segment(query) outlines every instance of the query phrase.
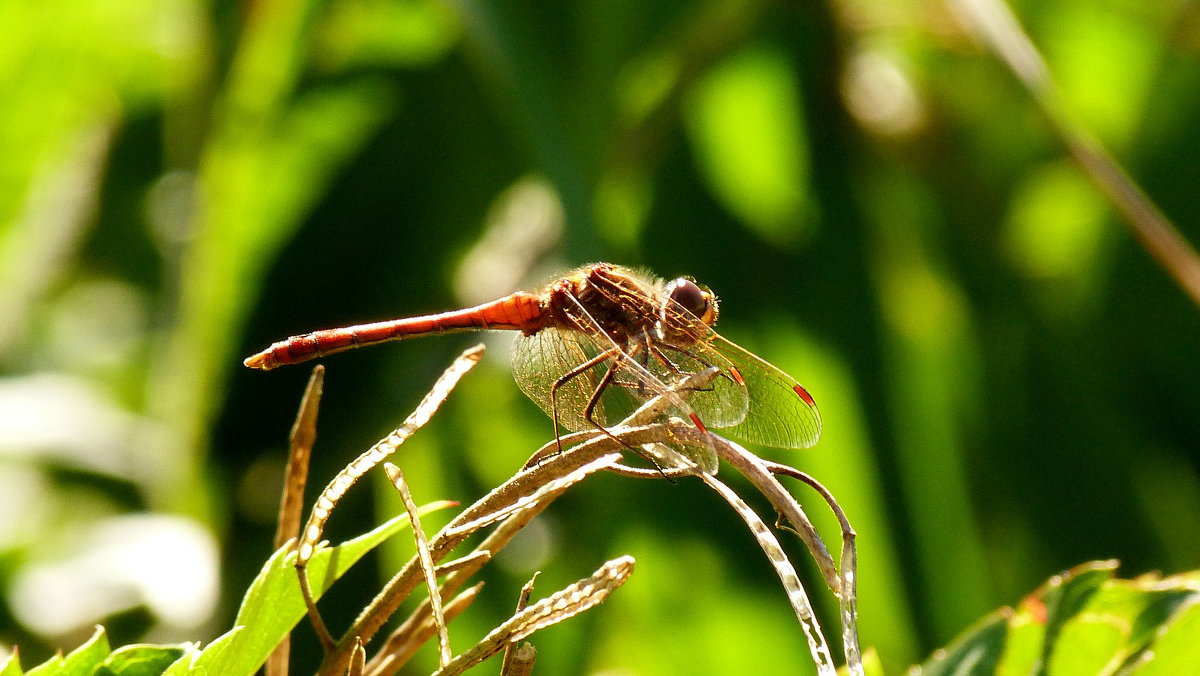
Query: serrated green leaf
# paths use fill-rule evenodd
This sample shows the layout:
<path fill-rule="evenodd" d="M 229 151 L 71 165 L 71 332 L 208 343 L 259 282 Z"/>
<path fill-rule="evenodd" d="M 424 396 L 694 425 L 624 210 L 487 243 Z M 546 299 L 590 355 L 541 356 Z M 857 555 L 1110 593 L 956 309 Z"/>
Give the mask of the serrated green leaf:
<path fill-rule="evenodd" d="M 88 676 L 111 652 L 104 629 L 98 626 L 89 640 L 64 657 L 57 655 L 41 665 L 27 672 L 27 676 Z"/>
<path fill-rule="evenodd" d="M 244 631 L 246 627 L 236 626 L 233 629 L 214 640 L 202 651 L 192 646 L 178 659 L 163 672 L 163 676 L 183 676 L 189 674 L 204 674 L 209 673 L 202 667 L 196 667 L 197 663 L 202 655 L 210 652 L 215 655 L 227 649 L 234 641 L 238 635 Z"/>
<path fill-rule="evenodd" d="M 1119 564 L 1116 560 L 1089 562 L 1072 568 L 1052 578 L 1033 595 L 1042 599 L 1046 610 L 1046 622 L 1045 647 L 1042 654 L 1044 659 L 1048 659 L 1050 646 L 1054 645 L 1057 640 L 1057 636 L 1064 624 L 1078 613 L 1103 583 L 1111 579 Z"/>
<path fill-rule="evenodd" d="M 0 666 L 0 676 L 24 676 L 24 672 L 21 668 L 19 662 L 19 653 L 15 651 L 7 657 Z"/>
<path fill-rule="evenodd" d="M 1187 603 L 1180 607 L 1167 624 L 1162 627 L 1141 660 L 1128 672 L 1129 676 L 1169 676 L 1186 672 L 1200 664 L 1200 596 L 1193 596 Z"/>
<path fill-rule="evenodd" d="M 1036 672 L 1037 665 L 1041 664 L 1045 634 L 1045 605 L 1041 598 L 1031 596 L 1022 601 L 1008 622 L 1008 635 L 1002 656 L 996 670 L 997 676 L 1026 676 Z"/>
<path fill-rule="evenodd" d="M 193 663 L 190 672 L 228 676 L 251 675 L 260 667 L 274 648 L 306 613 L 294 565 L 295 555 L 289 544 L 276 551 L 267 562 L 248 590 L 235 621 L 235 630 L 227 634 L 204 650 Z M 364 535 L 347 541 L 336 547 L 319 549 L 309 561 L 308 572 L 315 596 L 319 599 L 326 589 L 366 553 L 408 525 L 408 515 L 399 515 Z M 447 500 L 422 507 L 420 515 L 457 504 Z M 333 570 L 329 568 L 331 560 L 335 562 Z"/>
<path fill-rule="evenodd" d="M 1047 665 L 1047 673 L 1051 676 L 1068 676 L 1076 674 L 1109 674 L 1123 661 L 1124 651 L 1130 631 L 1130 620 L 1118 615 L 1106 615 L 1083 613 L 1066 623 L 1062 628 L 1055 643 L 1051 648 L 1051 655 Z"/>
<path fill-rule="evenodd" d="M 93 672 L 92 676 L 161 676 L 168 667 L 177 661 L 186 651 L 188 646 L 178 645 L 169 646 L 157 645 L 128 645 L 117 649 Z"/>
<path fill-rule="evenodd" d="M 948 647 L 936 653 L 920 667 L 918 673 L 922 676 L 963 676 L 994 673 L 996 666 L 1004 649 L 1008 620 L 1012 612 L 1010 608 L 1001 608 L 985 617 L 962 634 Z"/>

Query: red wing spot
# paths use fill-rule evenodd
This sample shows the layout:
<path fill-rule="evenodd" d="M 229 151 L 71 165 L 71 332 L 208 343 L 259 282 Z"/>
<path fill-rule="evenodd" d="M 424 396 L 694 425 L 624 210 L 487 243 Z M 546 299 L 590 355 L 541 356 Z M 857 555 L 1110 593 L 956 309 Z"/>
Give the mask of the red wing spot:
<path fill-rule="evenodd" d="M 792 387 L 796 394 L 811 407 L 815 407 L 815 402 L 811 395 L 800 385 L 797 384 Z"/>
<path fill-rule="evenodd" d="M 731 376 L 736 382 L 739 386 L 745 386 L 745 382 L 739 370 L 735 367 L 732 367 L 729 370 Z"/>
<path fill-rule="evenodd" d="M 709 433 L 706 427 L 697 415 L 694 412 L 689 414 L 690 418 L 699 430 L 703 433 Z"/>

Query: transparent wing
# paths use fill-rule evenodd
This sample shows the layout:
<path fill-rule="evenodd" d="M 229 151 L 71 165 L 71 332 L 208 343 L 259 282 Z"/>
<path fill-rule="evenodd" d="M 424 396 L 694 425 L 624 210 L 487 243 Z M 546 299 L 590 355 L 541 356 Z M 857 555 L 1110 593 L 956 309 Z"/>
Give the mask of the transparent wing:
<path fill-rule="evenodd" d="M 737 417 L 744 416 L 746 398 L 743 390 L 727 381 L 699 391 L 670 394 L 664 382 L 676 382 L 683 377 L 707 366 L 680 354 L 667 358 L 642 341 L 625 351 L 610 342 L 605 344 L 589 335 L 576 331 L 547 327 L 532 335 L 520 338 L 514 347 L 513 366 L 514 378 L 522 390 L 565 430 L 592 429 L 585 416 L 589 402 L 596 398 L 591 420 L 606 428 L 620 422 L 653 396 L 665 393 L 673 400 L 665 409 L 664 417 L 674 415 L 687 419 L 693 410 L 691 403 L 697 395 L 715 411 L 719 408 L 714 402 L 733 400 L 740 409 Z M 665 444 L 695 462 L 705 471 L 715 473 L 717 466 L 715 454 L 664 440 Z M 642 446 L 661 466 L 674 466 L 675 462 L 654 443 Z M 580 372 L 580 366 L 595 362 Z M 561 383 L 552 395 L 556 382 Z M 565 380 L 565 375 L 578 373 Z"/>
<path fill-rule="evenodd" d="M 577 331 L 546 327 L 532 335 L 522 337 L 516 343 L 512 360 L 514 378 L 522 391 L 565 429 L 575 431 L 591 428 L 584 415 L 587 407 L 612 363 L 610 358 L 601 359 L 591 367 L 561 384 L 556 394 L 552 394 L 555 383 L 584 364 L 614 349 L 611 345 L 602 347 L 594 338 Z M 615 424 L 634 411 L 640 403 L 637 390 L 610 384 L 602 389 L 592 417 L 596 423 L 606 427 Z"/>
<path fill-rule="evenodd" d="M 806 448 L 815 444 L 820 436 L 821 422 L 815 402 L 804 387 L 779 369 L 722 337 L 684 308 L 672 304 L 664 311 L 661 321 L 662 332 L 681 351 L 687 353 L 691 371 L 710 364 L 721 370 L 717 386 L 712 393 L 697 392 L 689 401 L 705 423 L 748 442 L 779 448 Z M 734 391 L 745 397 L 744 403 L 735 402 Z"/>
<path fill-rule="evenodd" d="M 702 358 L 711 353 L 719 354 L 724 362 L 737 371 L 722 372 L 744 382 L 749 401 L 745 417 L 724 429 L 731 435 L 749 442 L 777 448 L 809 448 L 819 440 L 822 425 L 820 415 L 815 403 L 805 388 L 781 370 L 713 332 L 706 341 L 706 350 L 701 353 Z"/>
<path fill-rule="evenodd" d="M 751 405 L 746 387 L 731 375 L 734 364 L 721 354 L 698 345 L 699 349 L 691 349 L 658 343 L 645 351 L 654 357 L 645 361 L 646 368 L 662 381 L 668 383 L 679 382 L 682 378 L 711 366 L 718 368 L 718 376 L 704 388 L 682 393 L 687 403 L 705 425 L 714 428 L 729 428 L 743 422 Z"/>

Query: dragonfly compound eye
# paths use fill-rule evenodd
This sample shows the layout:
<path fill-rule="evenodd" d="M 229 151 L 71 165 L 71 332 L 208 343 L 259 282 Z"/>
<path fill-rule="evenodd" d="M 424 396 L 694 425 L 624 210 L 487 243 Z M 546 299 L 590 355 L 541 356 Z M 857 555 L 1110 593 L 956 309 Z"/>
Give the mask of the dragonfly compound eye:
<path fill-rule="evenodd" d="M 680 278 L 669 283 L 666 289 L 669 305 L 678 309 L 683 309 L 706 324 L 711 324 L 715 319 L 715 306 L 712 294 L 702 289 L 694 282 L 685 278 Z"/>

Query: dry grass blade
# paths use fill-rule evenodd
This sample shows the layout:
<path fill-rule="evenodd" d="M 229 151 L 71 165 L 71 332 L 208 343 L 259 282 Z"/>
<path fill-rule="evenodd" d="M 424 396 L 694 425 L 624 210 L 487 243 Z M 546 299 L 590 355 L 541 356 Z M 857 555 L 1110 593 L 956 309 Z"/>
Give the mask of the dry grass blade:
<path fill-rule="evenodd" d="M 365 663 L 365 650 L 360 641 L 355 647 L 350 664 L 347 669 L 347 676 L 363 676 Z"/>
<path fill-rule="evenodd" d="M 427 599 L 415 612 L 390 635 L 380 650 L 367 665 L 366 672 L 367 676 L 389 676 L 399 670 L 432 636 L 436 629 Z M 451 621 L 467 608 L 477 597 L 483 586 L 482 581 L 464 591 L 445 604 L 444 615 L 447 622 Z"/>
<path fill-rule="evenodd" d="M 400 427 L 378 442 L 343 469 L 328 485 L 317 500 L 298 547 L 297 565 L 301 565 L 311 558 L 313 548 L 319 540 L 330 512 L 343 495 L 361 476 L 393 453 L 417 430 L 426 424 L 444 401 L 463 375 L 478 363 L 484 351 L 484 345 L 478 345 L 466 351 L 445 371 L 419 405 Z"/>
<path fill-rule="evenodd" d="M 316 501 L 297 547 L 296 567 L 302 593 L 313 627 L 326 652 L 332 652 L 336 646 L 316 607 L 306 570 L 306 565 L 319 541 L 332 509 L 349 488 L 365 473 L 394 452 L 408 438 L 429 421 L 462 377 L 479 362 L 484 351 L 484 345 L 478 345 L 463 352 L 444 372 L 418 406 L 402 425 L 353 461 L 330 482 Z"/>
<path fill-rule="evenodd" d="M 447 537 L 463 538 L 524 509 L 528 509 L 552 495 L 558 495 L 596 471 L 613 465 L 620 456 L 616 454 L 609 454 L 596 459 L 560 477 L 552 479 L 541 485 L 531 494 L 521 496 L 514 502 L 473 520 L 457 525 L 448 526 L 444 532 Z"/>
<path fill-rule="evenodd" d="M 522 586 L 516 606 L 516 611 L 519 612 L 526 608 L 537 578 L 541 572 L 538 571 Z M 516 650 L 516 645 L 511 643 L 505 646 L 501 669 L 501 676 L 504 676 L 511 673 L 513 660 L 517 659 L 515 654 Z M 532 669 L 532 663 L 528 667 Z"/>
<path fill-rule="evenodd" d="M 830 650 L 806 593 L 793 566 L 783 550 L 778 540 L 764 521 L 730 488 L 713 475 L 702 475 L 703 480 L 729 503 L 744 520 L 777 573 L 808 641 L 810 652 L 820 676 L 836 676 L 836 670 Z"/>
<path fill-rule="evenodd" d="M 506 651 L 506 658 L 500 676 L 529 676 L 532 672 L 533 667 L 536 660 L 537 650 L 531 643 L 526 642 L 515 648 Z"/>
<path fill-rule="evenodd" d="M 517 614 L 491 632 L 474 647 L 453 660 L 450 665 L 436 672 L 436 676 L 450 676 L 461 673 L 500 651 L 506 644 L 522 640 L 538 630 L 571 617 L 599 604 L 615 589 L 624 583 L 632 573 L 634 560 L 628 556 L 623 556 L 606 563 L 592 575 L 530 606 Z"/>
<path fill-rule="evenodd" d="M 316 365 L 306 387 L 289 439 L 289 454 L 285 472 L 285 482 L 281 499 L 273 548 L 277 549 L 298 535 L 310 463 L 311 452 L 315 444 L 317 415 L 323 388 L 325 368 L 321 365 Z M 285 636 L 268 658 L 264 666 L 265 676 L 286 676 L 289 670 L 290 637 Z"/>
<path fill-rule="evenodd" d="M 840 559 L 841 585 L 843 602 L 841 605 L 844 647 L 848 664 L 852 674 L 861 674 L 861 655 L 855 630 L 857 613 L 856 608 L 856 582 L 857 560 L 855 541 L 856 535 L 839 503 L 830 491 L 812 476 L 786 465 L 770 462 L 764 463 L 771 472 L 799 479 L 817 491 L 830 507 L 838 520 L 842 531 L 843 548 Z"/>
<path fill-rule="evenodd" d="M 429 602 L 433 620 L 438 632 L 440 666 L 444 668 L 449 662 L 452 656 L 446 622 L 437 581 L 435 568 L 424 532 L 420 524 L 416 503 L 413 499 L 402 471 L 398 466 L 385 462 L 384 469 L 394 486 L 401 495 L 410 520 L 420 563 L 426 579 L 426 583 L 429 590 Z"/>
<path fill-rule="evenodd" d="M 1027 89 L 1073 156 L 1121 214 L 1142 245 L 1168 272 L 1196 304 L 1200 306 L 1200 259 L 1194 249 L 1125 172 L 1098 141 L 1072 120 L 1067 113 L 1040 53 L 1003 0 L 951 0 L 964 20 L 1014 73 Z"/>

